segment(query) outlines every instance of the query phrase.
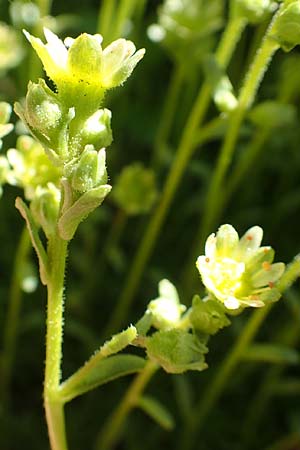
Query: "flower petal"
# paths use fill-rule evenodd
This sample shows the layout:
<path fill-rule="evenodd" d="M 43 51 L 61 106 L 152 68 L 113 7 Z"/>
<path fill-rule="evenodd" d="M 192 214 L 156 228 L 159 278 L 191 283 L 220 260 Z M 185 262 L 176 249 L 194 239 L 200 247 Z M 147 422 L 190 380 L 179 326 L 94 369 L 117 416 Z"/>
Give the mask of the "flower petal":
<path fill-rule="evenodd" d="M 262 267 L 262 264 L 266 262 L 270 264 L 273 262 L 274 257 L 275 253 L 273 249 L 269 246 L 263 246 L 265 247 L 261 247 L 251 255 L 247 261 L 246 267 L 249 272 L 255 272 L 259 271 Z"/>
<path fill-rule="evenodd" d="M 238 248 L 238 257 L 244 260 L 244 261 L 251 257 L 253 253 L 259 249 L 263 236 L 263 232 L 262 228 L 258 226 L 254 226 L 247 230 L 245 234 L 241 237 Z"/>
<path fill-rule="evenodd" d="M 227 309 L 235 310 L 239 308 L 241 306 L 240 303 L 240 302 L 236 297 L 230 296 L 231 297 L 227 297 L 224 301 L 224 304 Z"/>
<path fill-rule="evenodd" d="M 216 256 L 216 237 L 214 233 L 212 233 L 207 239 L 205 245 L 205 254 L 207 257 L 212 259 L 213 258 Z"/>
<path fill-rule="evenodd" d="M 277 263 L 270 265 L 270 264 L 266 262 L 264 268 L 257 272 L 252 276 L 252 279 L 253 287 L 261 287 L 266 286 L 270 283 L 273 283 L 277 281 L 282 275 L 285 269 L 285 267 L 284 263 Z"/>
<path fill-rule="evenodd" d="M 216 238 L 216 244 L 217 252 L 218 256 L 226 256 L 231 257 L 234 253 L 239 241 L 239 237 L 237 232 L 230 224 L 225 224 L 220 227 L 217 233 Z"/>

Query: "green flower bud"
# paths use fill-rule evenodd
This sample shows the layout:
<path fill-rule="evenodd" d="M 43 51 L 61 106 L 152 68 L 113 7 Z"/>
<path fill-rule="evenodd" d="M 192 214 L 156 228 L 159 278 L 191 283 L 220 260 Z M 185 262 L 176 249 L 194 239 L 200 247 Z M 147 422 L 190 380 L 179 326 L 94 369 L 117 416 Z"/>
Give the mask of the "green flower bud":
<path fill-rule="evenodd" d="M 205 247 L 205 255 L 199 257 L 196 264 L 201 276 L 202 281 L 211 297 L 216 299 L 223 303 L 228 310 L 238 310 L 247 306 L 258 307 L 262 307 L 271 302 L 276 301 L 280 298 L 280 294 L 275 285 L 282 275 L 286 266 L 282 263 L 271 264 L 274 257 L 274 251 L 269 247 L 260 247 L 263 234 L 263 230 L 259 227 L 255 226 L 248 230 L 240 240 L 235 229 L 230 225 L 222 225 L 218 231 L 217 235 L 213 234 L 208 237 Z"/>
<path fill-rule="evenodd" d="M 112 142 L 111 119 L 111 111 L 107 109 L 101 109 L 96 111 L 92 116 L 87 119 L 81 130 L 81 142 L 83 146 L 90 144 L 97 148 L 108 147 Z"/>
<path fill-rule="evenodd" d="M 30 204 L 30 208 L 33 216 L 36 223 L 40 225 L 48 238 L 55 232 L 56 227 L 57 223 L 61 197 L 60 190 L 52 183 L 48 183 L 46 187 L 38 186 L 35 192 L 35 194 Z"/>
<path fill-rule="evenodd" d="M 148 307 L 147 312 L 152 314 L 153 326 L 159 329 L 165 330 L 169 329 L 174 328 L 179 325 L 181 318 L 182 314 L 186 309 L 185 305 L 181 304 L 180 303 L 177 291 L 174 285 L 167 280 L 165 279 L 159 282 L 159 297 L 154 300 L 150 301 Z"/>
<path fill-rule="evenodd" d="M 257 24 L 262 22 L 268 18 L 272 12 L 274 12 L 277 6 L 273 0 L 233 0 L 232 7 L 233 14 L 240 17 L 244 17 L 249 23 L 253 24 Z"/>
<path fill-rule="evenodd" d="M 296 45 L 300 44 L 300 0 L 295 0 L 291 2 L 287 2 L 287 6 L 284 6 L 278 16 L 272 28 L 271 37 L 276 40 L 281 47 L 285 51 L 289 51 L 295 47 Z"/>
<path fill-rule="evenodd" d="M 190 321 L 194 329 L 200 332 L 205 334 L 212 335 L 216 334 L 219 330 L 231 324 L 225 313 L 225 309 L 221 303 L 215 300 L 209 299 L 205 301 L 201 300 L 199 296 L 194 296 L 193 302 L 191 310 L 189 316 Z"/>
<path fill-rule="evenodd" d="M 201 371 L 207 368 L 207 364 L 205 362 L 204 354 L 208 351 L 206 346 L 197 340 L 196 336 L 185 331 L 177 329 L 165 331 L 159 331 L 147 338 L 146 343 L 147 353 L 148 357 L 160 365 L 161 365 L 164 370 L 169 373 L 179 374 L 189 370 L 194 370 Z"/>
<path fill-rule="evenodd" d="M 184 62 L 188 51 L 190 65 L 194 61 L 196 62 L 202 59 L 204 55 L 211 51 L 214 47 L 216 33 L 224 24 L 224 2 L 219 0 L 211 0 L 207 1 L 199 0 L 182 0 L 178 1 L 170 0 L 166 0 L 158 7 L 158 23 L 151 25 L 148 29 L 148 35 L 150 39 L 156 42 L 161 41 L 163 46 L 168 50 L 177 61 Z"/>
<path fill-rule="evenodd" d="M 57 100 L 55 95 L 47 87 L 44 81 L 40 80 L 39 84 L 29 82 L 27 96 L 26 95 L 25 114 L 29 127 L 37 131 L 50 140 L 58 133 L 61 126 L 62 112 L 62 106 Z"/>
<path fill-rule="evenodd" d="M 157 197 L 157 192 L 155 184 L 155 176 L 152 170 L 144 168 L 142 164 L 138 163 L 135 163 L 124 168 L 116 182 L 113 192 L 115 202 L 129 215 L 145 214 L 150 211 Z"/>
<path fill-rule="evenodd" d="M 107 181 L 106 162 L 106 154 L 104 148 L 97 152 L 92 145 L 87 145 L 84 150 L 75 169 L 73 169 L 72 180 L 72 188 L 78 192 L 83 193 L 88 191 L 101 185 L 105 185 Z"/>

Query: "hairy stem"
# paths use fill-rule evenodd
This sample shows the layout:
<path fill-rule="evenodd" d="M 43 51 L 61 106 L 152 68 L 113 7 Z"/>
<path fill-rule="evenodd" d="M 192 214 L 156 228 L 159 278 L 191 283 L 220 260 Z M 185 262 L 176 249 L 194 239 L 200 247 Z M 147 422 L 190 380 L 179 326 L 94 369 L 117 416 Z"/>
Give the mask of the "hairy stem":
<path fill-rule="evenodd" d="M 49 436 L 52 450 L 67 450 L 67 445 L 64 418 L 63 404 L 59 397 L 59 388 L 61 376 L 62 343 L 63 333 L 63 301 L 64 281 L 65 267 L 67 251 L 67 241 L 62 240 L 57 234 L 50 238 L 48 246 L 48 250 L 50 271 L 48 285 L 47 333 L 46 340 L 46 361 L 45 372 L 44 395 L 44 402 Z"/>

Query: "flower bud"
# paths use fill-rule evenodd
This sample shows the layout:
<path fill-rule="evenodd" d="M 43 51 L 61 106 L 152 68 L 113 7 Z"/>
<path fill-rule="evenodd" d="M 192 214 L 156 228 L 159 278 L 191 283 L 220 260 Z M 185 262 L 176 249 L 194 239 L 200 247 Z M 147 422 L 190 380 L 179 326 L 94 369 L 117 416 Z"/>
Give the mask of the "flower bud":
<path fill-rule="evenodd" d="M 73 171 L 72 176 L 72 185 L 73 189 L 81 193 L 86 192 L 98 186 L 106 184 L 107 180 L 106 163 L 106 156 L 105 149 L 101 149 L 100 151 L 96 151 L 93 146 L 87 145 L 84 150 L 81 156 L 77 165 Z"/>
<path fill-rule="evenodd" d="M 205 362 L 204 354 L 208 352 L 207 348 L 203 343 L 199 342 L 196 336 L 185 331 L 177 329 L 171 329 L 173 330 L 159 331 L 155 333 L 146 340 L 147 355 L 152 360 L 161 365 L 164 370 L 169 373 L 179 374 L 191 370 L 201 371 L 207 368 L 207 364 Z"/>
<path fill-rule="evenodd" d="M 181 304 L 180 303 L 177 291 L 175 287 L 167 280 L 165 279 L 159 282 L 159 297 L 149 303 L 147 311 L 152 314 L 153 321 L 153 325 L 158 329 L 166 330 L 168 329 L 175 328 L 179 323 L 181 319 L 182 314 L 186 309 L 185 305 Z"/>
<path fill-rule="evenodd" d="M 200 332 L 205 334 L 212 335 L 216 334 L 219 330 L 231 324 L 225 313 L 225 310 L 221 303 L 215 300 L 208 299 L 207 301 L 202 300 L 196 295 L 193 300 L 193 304 L 189 316 L 190 321 L 194 329 Z"/>
<path fill-rule="evenodd" d="M 271 36 L 274 40 L 275 39 L 284 51 L 289 51 L 295 47 L 296 45 L 300 44 L 300 0 L 296 0 L 291 2 L 287 2 L 287 6 L 284 6 L 282 10 L 279 14 L 276 20 L 272 29 Z"/>
<path fill-rule="evenodd" d="M 60 190 L 52 183 L 47 183 L 49 184 L 45 187 L 38 186 L 35 192 L 35 194 L 30 204 L 30 208 L 33 216 L 37 224 L 41 226 L 47 237 L 54 233 L 57 222 L 60 203 Z"/>
<path fill-rule="evenodd" d="M 113 191 L 114 199 L 119 206 L 121 208 L 129 215 L 144 214 L 149 212 L 153 205 L 157 197 L 157 192 L 155 184 L 155 177 L 153 171 L 145 168 L 139 163 L 135 163 L 123 169 L 117 181 Z"/>
<path fill-rule="evenodd" d="M 48 89 L 44 81 L 40 80 L 39 84 L 30 82 L 28 88 L 26 99 L 25 114 L 29 127 L 37 131 L 50 140 L 59 133 L 59 129 L 61 125 L 62 113 L 62 107 L 56 99 L 54 94 Z"/>
<path fill-rule="evenodd" d="M 263 22 L 276 8 L 276 3 L 272 0 L 233 0 L 232 9 L 233 7 L 233 14 L 239 17 L 244 17 L 249 23 L 253 24 L 257 24 Z"/>
<path fill-rule="evenodd" d="M 294 105 L 272 101 L 266 101 L 259 104 L 252 109 L 249 114 L 249 120 L 257 126 L 261 128 L 270 128 L 287 127 L 296 122 L 297 118 L 297 111 Z"/>
<path fill-rule="evenodd" d="M 112 140 L 111 121 L 111 111 L 107 109 L 101 109 L 97 111 L 91 116 L 87 119 L 81 131 L 81 142 L 83 146 L 90 144 L 96 148 L 100 148 L 107 147 L 111 144 Z"/>

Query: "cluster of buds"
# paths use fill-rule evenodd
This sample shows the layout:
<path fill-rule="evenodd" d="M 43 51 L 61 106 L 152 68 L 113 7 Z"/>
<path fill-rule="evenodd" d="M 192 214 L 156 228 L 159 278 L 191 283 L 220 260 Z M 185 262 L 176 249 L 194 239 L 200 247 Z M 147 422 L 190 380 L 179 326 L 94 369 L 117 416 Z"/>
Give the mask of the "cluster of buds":
<path fill-rule="evenodd" d="M 210 2 L 204 2 L 201 0 L 182 0 L 176 1 L 170 0 L 166 0 L 158 9 L 158 23 L 151 25 L 148 30 L 149 37 L 154 41 L 160 41 L 167 49 L 179 62 L 183 62 L 188 52 L 191 59 L 196 61 L 202 59 L 203 55 L 211 52 L 214 44 L 214 34 L 223 26 L 224 4 L 223 0 L 210 0 Z"/>
<path fill-rule="evenodd" d="M 30 82 L 24 104 L 15 104 L 15 110 L 35 138 L 43 147 L 46 152 L 44 156 L 53 166 L 53 170 L 59 173 L 59 189 L 62 190 L 61 203 L 57 220 L 58 229 L 62 238 L 68 240 L 72 238 L 80 221 L 101 203 L 112 187 L 107 184 L 106 161 L 105 148 L 112 143 L 111 118 L 111 111 L 101 107 L 105 93 L 109 89 L 119 86 L 129 77 L 137 63 L 144 55 L 143 49 L 136 52 L 134 44 L 124 39 L 117 40 L 104 49 L 100 46 L 103 38 L 99 35 L 82 34 L 76 39 L 67 38 L 64 43 L 50 30 L 44 29 L 46 43 L 24 31 L 26 36 L 41 60 L 47 75 L 55 83 L 56 91 L 52 91 L 42 79 L 37 83 Z M 40 222 L 45 223 L 47 217 L 53 217 L 53 210 L 48 215 L 45 209 L 47 203 L 43 199 L 51 195 L 56 202 L 60 196 L 54 195 L 57 184 L 49 170 L 51 185 L 46 188 L 45 184 L 37 182 L 40 187 L 33 209 L 35 213 L 39 212 Z M 18 178 L 23 166 L 23 157 L 11 150 L 8 156 Z M 19 170 L 13 160 L 18 158 Z M 46 234 L 53 228 L 51 223 L 51 227 L 47 227 Z M 31 179 L 27 184 L 23 183 L 27 190 Z"/>
<path fill-rule="evenodd" d="M 113 197 L 118 206 L 129 215 L 147 214 L 153 206 L 157 198 L 157 193 L 154 172 L 150 169 L 145 168 L 141 163 L 135 163 L 125 167 L 121 172 L 114 186 Z"/>

